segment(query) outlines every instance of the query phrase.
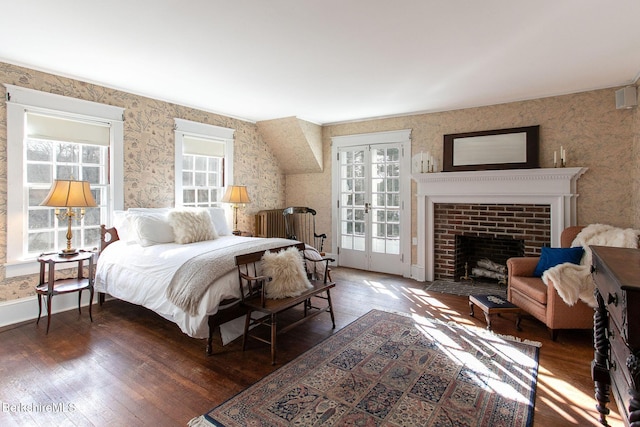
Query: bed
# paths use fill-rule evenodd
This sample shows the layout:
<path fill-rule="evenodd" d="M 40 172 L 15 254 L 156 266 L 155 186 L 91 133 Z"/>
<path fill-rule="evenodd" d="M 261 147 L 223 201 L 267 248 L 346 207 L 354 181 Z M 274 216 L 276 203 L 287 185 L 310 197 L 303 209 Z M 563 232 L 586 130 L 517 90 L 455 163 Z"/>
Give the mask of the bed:
<path fill-rule="evenodd" d="M 213 352 L 213 333 L 219 326 L 223 345 L 242 333 L 244 311 L 238 300 L 240 294 L 237 270 L 235 266 L 235 255 L 261 250 L 291 245 L 295 241 L 278 238 L 257 238 L 232 235 L 228 228 L 223 210 L 218 208 L 203 209 L 133 209 L 115 212 L 114 227 L 101 226 L 101 249 L 96 269 L 95 286 L 101 305 L 107 293 L 115 298 L 146 307 L 179 326 L 182 332 L 193 338 L 207 339 L 206 352 L 210 356 Z M 190 237 L 197 241 L 185 241 L 182 227 L 175 217 L 188 217 L 197 215 L 198 220 L 190 225 Z M 321 259 L 320 255 L 310 247 L 304 254 L 312 259 Z"/>

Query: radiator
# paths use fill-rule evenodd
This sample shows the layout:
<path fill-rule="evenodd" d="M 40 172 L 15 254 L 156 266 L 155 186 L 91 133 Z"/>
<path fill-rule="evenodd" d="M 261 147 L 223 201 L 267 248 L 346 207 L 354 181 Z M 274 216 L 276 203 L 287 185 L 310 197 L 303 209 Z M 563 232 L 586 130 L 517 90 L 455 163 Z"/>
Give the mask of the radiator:
<path fill-rule="evenodd" d="M 271 209 L 269 210 L 263 210 L 258 212 L 255 216 L 255 228 L 257 237 L 275 237 L 286 238 L 285 223 L 283 213 L 283 209 Z"/>

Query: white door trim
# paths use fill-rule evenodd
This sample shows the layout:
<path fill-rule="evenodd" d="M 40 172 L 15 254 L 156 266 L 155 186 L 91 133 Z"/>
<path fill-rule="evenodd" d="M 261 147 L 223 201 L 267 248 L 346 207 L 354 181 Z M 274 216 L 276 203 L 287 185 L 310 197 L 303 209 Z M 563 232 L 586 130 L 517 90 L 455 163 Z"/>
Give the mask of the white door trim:
<path fill-rule="evenodd" d="M 400 180 L 401 186 L 400 194 L 402 207 L 400 215 L 401 231 L 400 235 L 401 243 L 402 267 L 403 277 L 411 277 L 411 152 L 411 129 L 400 130 L 340 136 L 332 137 L 332 231 L 332 235 L 337 237 L 332 239 L 332 252 L 336 259 L 337 264 L 340 265 L 338 246 L 339 224 L 337 220 L 338 214 L 340 170 L 338 162 L 338 150 L 345 147 L 363 145 L 370 145 L 394 143 L 400 143 L 402 147 L 402 154 Z"/>

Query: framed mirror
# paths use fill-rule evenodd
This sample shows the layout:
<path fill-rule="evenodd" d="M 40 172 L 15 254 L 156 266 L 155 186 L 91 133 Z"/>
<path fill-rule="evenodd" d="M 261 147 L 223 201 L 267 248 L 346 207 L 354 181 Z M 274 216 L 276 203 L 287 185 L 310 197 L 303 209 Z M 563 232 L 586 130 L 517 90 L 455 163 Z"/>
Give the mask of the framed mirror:
<path fill-rule="evenodd" d="M 508 169 L 539 168 L 539 125 L 535 126 L 493 130 L 444 135 L 443 172 Z"/>

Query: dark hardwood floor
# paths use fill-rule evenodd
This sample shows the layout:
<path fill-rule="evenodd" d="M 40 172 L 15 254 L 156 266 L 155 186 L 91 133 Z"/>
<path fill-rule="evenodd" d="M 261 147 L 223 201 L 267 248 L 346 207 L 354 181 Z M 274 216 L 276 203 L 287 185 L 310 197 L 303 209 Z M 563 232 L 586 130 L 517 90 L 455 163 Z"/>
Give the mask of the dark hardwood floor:
<path fill-rule="evenodd" d="M 204 413 L 302 353 L 332 333 L 329 316 L 321 315 L 278 337 L 278 365 L 271 366 L 268 345 L 250 340 L 247 351 L 242 352 L 240 339 L 222 348 L 217 342 L 214 356 L 205 357 L 205 342 L 183 335 L 176 326 L 146 309 L 111 299 L 93 311 L 94 322 L 90 324 L 86 308 L 80 317 L 76 310 L 53 315 L 49 334 L 45 336 L 46 322 L 38 326 L 32 321 L 0 330 L 0 425 L 67 425 L 126 426 L 143 425 L 163 426 L 186 425 L 191 418 Z M 556 342 L 551 341 L 544 326 L 532 318 L 522 319 L 523 332 L 516 331 L 513 316 L 506 315 L 493 321 L 494 332 L 542 342 L 535 410 L 534 426 L 599 425 L 590 373 L 590 362 L 593 356 L 591 331 L 562 331 Z M 372 309 L 420 314 L 472 325 L 484 326 L 483 314 L 477 310 L 475 319 L 469 316 L 468 298 L 424 292 L 422 284 L 408 279 L 336 267 L 331 273 L 338 285 L 332 292 L 338 330 Z M 613 404 L 609 422 L 613 426 L 623 425 Z"/>

